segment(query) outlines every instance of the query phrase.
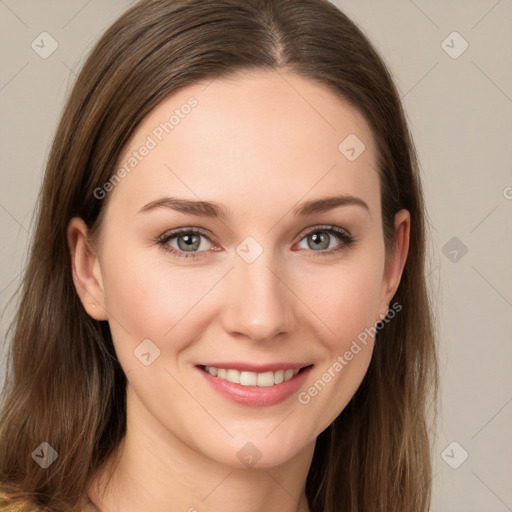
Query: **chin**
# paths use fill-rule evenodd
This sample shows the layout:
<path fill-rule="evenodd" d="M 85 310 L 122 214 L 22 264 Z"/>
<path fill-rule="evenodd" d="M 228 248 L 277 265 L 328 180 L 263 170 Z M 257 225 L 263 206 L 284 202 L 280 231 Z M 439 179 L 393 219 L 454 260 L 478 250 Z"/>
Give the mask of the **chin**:
<path fill-rule="evenodd" d="M 224 465 L 240 469 L 267 469 L 280 466 L 299 456 L 303 456 L 303 452 L 309 448 L 314 449 L 315 436 L 305 440 L 303 432 L 293 435 L 289 429 L 277 426 L 282 419 L 279 419 L 273 426 L 274 431 L 271 429 L 264 432 L 258 431 L 253 433 L 247 428 L 244 433 L 223 442 L 213 438 L 207 446 L 198 446 L 197 449 L 213 460 Z"/>

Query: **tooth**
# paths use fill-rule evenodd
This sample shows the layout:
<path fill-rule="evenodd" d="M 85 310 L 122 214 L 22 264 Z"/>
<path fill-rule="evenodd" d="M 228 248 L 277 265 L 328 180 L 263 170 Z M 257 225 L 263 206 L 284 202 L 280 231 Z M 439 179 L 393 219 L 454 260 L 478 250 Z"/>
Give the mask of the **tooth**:
<path fill-rule="evenodd" d="M 270 372 L 257 373 L 246 371 L 241 371 L 234 369 L 227 369 L 205 366 L 204 368 L 209 374 L 230 382 L 247 386 L 253 386 L 268 387 L 288 381 L 299 373 L 300 369 L 295 369 L 279 370 L 275 372 L 268 371 Z"/>
<path fill-rule="evenodd" d="M 257 385 L 261 387 L 274 385 L 274 372 L 270 371 L 271 372 L 266 372 L 257 374 Z"/>
<path fill-rule="evenodd" d="M 213 367 L 205 366 L 205 371 L 211 375 L 213 376 L 217 376 L 217 368 Z"/>
<path fill-rule="evenodd" d="M 256 386 L 257 384 L 257 374 L 253 372 L 243 371 L 240 374 L 240 384 L 247 386 Z"/>
<path fill-rule="evenodd" d="M 225 377 L 227 381 L 238 384 L 240 383 L 240 371 L 233 369 L 228 369 L 227 372 L 226 377 Z"/>
<path fill-rule="evenodd" d="M 293 369 L 289 369 L 285 371 L 284 376 L 284 381 L 288 381 L 289 380 L 294 376 L 294 372 Z"/>

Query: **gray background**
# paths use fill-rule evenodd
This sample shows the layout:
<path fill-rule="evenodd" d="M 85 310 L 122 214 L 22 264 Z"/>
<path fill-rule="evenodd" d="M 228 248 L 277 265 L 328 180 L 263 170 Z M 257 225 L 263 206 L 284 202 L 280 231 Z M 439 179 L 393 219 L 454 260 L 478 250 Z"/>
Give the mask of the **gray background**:
<path fill-rule="evenodd" d="M 511 170 L 512 98 L 512 0 L 451 1 L 389 0 L 338 0 L 334 2 L 362 27 L 391 68 L 402 96 L 420 159 L 432 233 L 428 274 L 439 322 L 442 392 L 441 413 L 437 432 L 432 432 L 435 454 L 433 511 L 468 512 L 512 512 L 512 378 L 512 345 L 510 322 L 512 310 L 512 174 Z M 0 180 L 0 308 L 6 308 L 1 321 L 2 341 L 13 311 L 7 302 L 19 281 L 31 235 L 33 210 L 50 145 L 64 101 L 82 61 L 98 37 L 132 2 L 117 0 L 45 0 L 0 0 L 1 75 L 0 82 L 1 133 Z M 30 45 L 45 30 L 58 42 L 58 49 L 46 59 L 41 58 Z M 458 56 L 467 41 L 468 48 Z"/>

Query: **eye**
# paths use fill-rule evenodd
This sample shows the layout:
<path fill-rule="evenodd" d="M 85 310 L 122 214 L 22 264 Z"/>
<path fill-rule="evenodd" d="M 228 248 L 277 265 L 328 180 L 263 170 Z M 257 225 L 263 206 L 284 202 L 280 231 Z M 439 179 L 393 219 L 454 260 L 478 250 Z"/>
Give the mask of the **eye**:
<path fill-rule="evenodd" d="M 339 251 L 348 249 L 351 244 L 355 241 L 354 237 L 344 230 L 334 226 L 314 226 L 307 231 L 299 243 L 300 248 L 310 249 L 312 252 L 319 253 L 312 256 L 327 256 Z"/>
<path fill-rule="evenodd" d="M 205 230 L 198 228 L 179 228 L 166 233 L 157 239 L 157 243 L 165 250 L 171 253 L 178 258 L 196 258 L 201 257 L 201 253 L 206 252 L 211 248 L 210 234 Z M 355 238 L 346 231 L 335 226 L 314 226 L 306 231 L 299 243 L 299 248 L 304 249 L 309 249 L 313 257 L 320 256 L 328 256 L 343 250 L 347 250 L 351 244 L 355 241 Z"/>
<path fill-rule="evenodd" d="M 163 249 L 168 251 L 181 258 L 196 258 L 201 255 L 196 253 L 204 252 L 208 250 L 208 244 L 211 244 L 208 233 L 197 228 L 180 228 L 164 234 L 158 239 L 158 243 Z M 208 242 L 204 243 L 205 238 Z"/>

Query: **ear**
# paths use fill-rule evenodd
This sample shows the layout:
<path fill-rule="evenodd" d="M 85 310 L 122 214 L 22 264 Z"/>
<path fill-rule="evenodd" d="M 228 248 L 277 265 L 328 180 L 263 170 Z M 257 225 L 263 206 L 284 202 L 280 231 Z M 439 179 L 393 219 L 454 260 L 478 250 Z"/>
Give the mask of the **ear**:
<path fill-rule="evenodd" d="M 99 260 L 88 240 L 88 228 L 84 221 L 78 217 L 73 217 L 68 225 L 67 236 L 71 258 L 72 276 L 76 291 L 87 313 L 95 320 L 107 320 L 106 311 L 104 305 L 104 291 L 100 265 Z"/>
<path fill-rule="evenodd" d="M 406 262 L 409 248 L 410 228 L 410 214 L 408 210 L 403 209 L 395 214 L 394 231 L 394 238 L 390 254 L 385 266 L 384 274 L 381 289 L 381 300 L 379 310 L 379 317 L 376 322 L 382 320 L 386 315 L 390 306 L 391 301 L 398 288 Z"/>

